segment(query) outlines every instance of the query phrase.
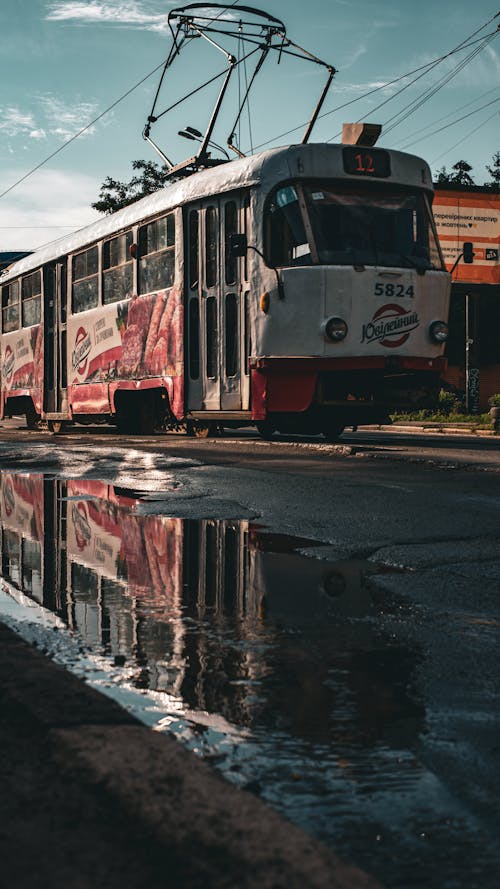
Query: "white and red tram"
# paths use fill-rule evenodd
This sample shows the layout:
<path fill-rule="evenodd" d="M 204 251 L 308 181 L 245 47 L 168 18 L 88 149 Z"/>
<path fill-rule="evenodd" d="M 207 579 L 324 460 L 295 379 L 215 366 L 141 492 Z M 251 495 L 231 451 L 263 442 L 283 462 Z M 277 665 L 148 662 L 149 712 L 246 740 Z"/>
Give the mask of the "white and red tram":
<path fill-rule="evenodd" d="M 425 404 L 439 387 L 447 329 L 450 278 L 445 269 L 432 216 L 432 180 L 428 165 L 418 157 L 393 151 L 349 145 L 303 144 L 268 151 L 198 172 L 21 259 L 1 275 L 1 417 L 25 414 L 29 426 L 45 419 L 55 431 L 65 421 L 89 422 L 106 419 L 129 431 L 146 432 L 181 424 L 200 431 L 255 422 L 265 436 L 276 430 L 321 433 L 335 439 L 346 425 L 382 421 L 393 408 Z"/>

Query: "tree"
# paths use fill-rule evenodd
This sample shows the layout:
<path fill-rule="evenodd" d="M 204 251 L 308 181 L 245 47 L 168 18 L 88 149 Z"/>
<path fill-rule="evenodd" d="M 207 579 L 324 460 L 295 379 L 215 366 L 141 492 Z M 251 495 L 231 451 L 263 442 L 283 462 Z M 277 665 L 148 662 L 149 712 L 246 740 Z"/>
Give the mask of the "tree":
<path fill-rule="evenodd" d="M 450 177 L 449 181 L 466 186 L 473 186 L 474 182 L 472 178 L 469 174 L 473 167 L 464 160 L 460 160 L 455 164 L 453 165 L 452 170 L 455 171 Z"/>
<path fill-rule="evenodd" d="M 498 151 L 493 155 L 492 162 L 492 166 L 486 165 L 486 169 L 492 178 L 492 182 L 484 183 L 489 187 L 496 190 L 500 190 L 500 151 Z"/>
<path fill-rule="evenodd" d="M 446 169 L 444 165 L 437 173 L 436 183 L 441 183 L 450 182 L 451 175 Z"/>
<path fill-rule="evenodd" d="M 168 171 L 166 167 L 161 167 L 154 161 L 134 160 L 131 167 L 137 171 L 141 171 L 139 175 L 134 175 L 129 182 L 120 182 L 108 176 L 102 184 L 98 200 L 91 204 L 92 208 L 102 213 L 110 214 L 126 206 L 147 195 L 154 193 L 167 184 L 168 178 Z"/>

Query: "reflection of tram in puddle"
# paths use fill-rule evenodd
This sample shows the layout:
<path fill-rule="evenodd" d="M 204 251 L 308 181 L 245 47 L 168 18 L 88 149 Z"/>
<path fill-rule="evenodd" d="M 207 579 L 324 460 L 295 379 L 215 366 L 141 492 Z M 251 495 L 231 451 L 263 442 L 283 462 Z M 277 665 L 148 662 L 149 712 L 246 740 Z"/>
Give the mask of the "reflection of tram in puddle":
<path fill-rule="evenodd" d="M 42 563 L 42 549 L 44 533 L 44 479 L 42 475 L 25 475 L 5 472 L 0 474 L 0 501 L 2 569 L 1 575 L 11 582 L 15 587 L 43 604 Z"/>
<path fill-rule="evenodd" d="M 2 553 L 1 575 L 6 583 L 54 611 L 95 650 L 137 669 L 134 685 L 170 693 L 193 710 L 219 714 L 234 724 L 248 725 L 281 711 L 293 735 L 308 735 L 313 727 L 317 739 L 328 740 L 331 734 L 331 714 L 339 701 L 339 682 L 364 712 L 363 720 L 377 725 L 381 715 L 408 718 L 399 711 L 414 710 L 404 691 L 414 665 L 410 652 L 388 647 L 365 618 L 376 611 L 361 578 L 367 564 L 343 561 L 331 563 L 293 553 L 290 539 L 269 534 L 247 521 L 184 520 L 161 515 L 141 514 L 141 500 L 131 492 L 94 480 L 47 480 L 40 476 L 0 472 Z"/>

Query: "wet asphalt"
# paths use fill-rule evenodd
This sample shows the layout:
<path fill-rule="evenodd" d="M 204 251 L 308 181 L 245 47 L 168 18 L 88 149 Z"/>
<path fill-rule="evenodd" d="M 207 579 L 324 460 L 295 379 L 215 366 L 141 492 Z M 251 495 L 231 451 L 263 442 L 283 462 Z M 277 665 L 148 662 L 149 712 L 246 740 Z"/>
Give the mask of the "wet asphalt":
<path fill-rule="evenodd" d="M 125 450 L 95 438 L 91 454 L 85 441 L 39 441 L 26 446 L 9 440 L 0 443 L 3 470 L 44 471 L 54 477 L 101 479 L 139 495 L 141 514 L 249 523 L 282 536 L 302 537 L 291 548 L 307 554 L 307 562 L 328 566 L 319 579 L 304 579 L 283 606 L 283 590 L 292 590 L 297 565 L 276 576 L 276 563 L 291 558 L 277 542 L 260 550 L 261 583 L 268 589 L 266 627 L 280 656 L 264 662 L 273 666 L 260 691 L 267 714 L 261 732 L 296 739 L 299 729 L 290 722 L 295 710 L 302 713 L 303 725 L 314 723 L 313 709 L 302 706 L 308 695 L 323 715 L 317 728 L 328 735 L 333 769 L 304 769 L 310 783 L 305 785 L 297 767 L 291 782 L 275 781 L 262 756 L 246 776 L 244 795 L 258 795 L 343 857 L 387 886 L 494 887 L 498 870 L 499 810 L 494 788 L 499 768 L 498 639 L 500 624 L 500 474 L 495 459 L 481 465 L 398 452 L 359 453 L 348 444 L 338 449 L 303 449 L 293 444 L 252 451 L 251 443 L 241 461 L 216 447 L 211 458 L 201 451 L 147 442 Z M 303 609 L 315 589 L 329 605 L 321 618 L 333 636 L 304 629 Z M 362 578 L 345 594 L 345 565 L 362 562 Z M 191 637 L 203 637 L 199 616 L 185 604 L 184 616 L 198 623 Z M 199 885 L 186 876 L 170 885 Z M 225 717 L 236 716 L 226 701 Z M 183 699 L 193 701 L 186 683 Z M 227 637 L 221 651 L 234 644 Z M 29 734 L 30 716 L 22 729 Z M 22 689 L 22 670 L 17 685 Z"/>

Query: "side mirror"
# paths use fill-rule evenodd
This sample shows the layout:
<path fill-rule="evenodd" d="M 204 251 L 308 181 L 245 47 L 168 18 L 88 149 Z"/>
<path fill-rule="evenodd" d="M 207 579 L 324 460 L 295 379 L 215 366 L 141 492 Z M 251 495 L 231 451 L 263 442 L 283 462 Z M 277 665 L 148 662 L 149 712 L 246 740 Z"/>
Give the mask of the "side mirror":
<path fill-rule="evenodd" d="M 234 233 L 229 236 L 228 243 L 228 251 L 231 258 L 245 257 L 248 249 L 247 237 L 246 234 Z"/>
<path fill-rule="evenodd" d="M 474 259 L 473 242 L 463 242 L 463 260 L 465 264 L 469 264 L 473 263 Z"/>

